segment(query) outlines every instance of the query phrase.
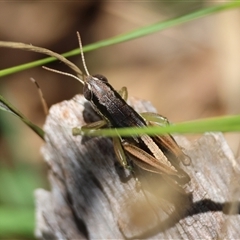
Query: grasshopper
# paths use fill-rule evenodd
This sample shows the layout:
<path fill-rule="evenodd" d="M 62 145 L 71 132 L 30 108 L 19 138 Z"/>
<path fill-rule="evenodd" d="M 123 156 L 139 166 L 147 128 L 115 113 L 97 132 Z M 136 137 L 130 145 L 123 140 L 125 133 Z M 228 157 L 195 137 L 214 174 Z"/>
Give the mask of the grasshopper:
<path fill-rule="evenodd" d="M 107 127 L 116 129 L 130 127 L 143 127 L 157 125 L 163 126 L 169 124 L 167 118 L 155 113 L 146 112 L 140 114 L 135 111 L 131 106 L 127 104 L 127 98 L 128 94 L 127 90 L 124 86 L 120 91 L 116 91 L 109 83 L 106 77 L 102 75 L 90 75 L 87 69 L 83 53 L 82 45 L 79 33 L 77 33 L 83 65 L 87 76 L 84 78 L 82 73 L 77 66 L 62 56 L 47 49 L 21 43 L 0 42 L 0 46 L 5 47 L 18 48 L 43 53 L 56 58 L 60 60 L 74 70 L 77 76 L 45 67 L 45 69 L 75 78 L 83 84 L 83 95 L 91 104 L 93 108 L 102 118 L 102 120 L 82 126 L 82 132 L 87 129 L 97 130 L 103 127 Z M 113 145 L 117 158 L 122 166 L 133 172 L 134 168 L 128 159 L 140 168 L 150 172 L 160 174 L 169 182 L 174 185 L 183 185 L 189 182 L 190 178 L 186 172 L 180 167 L 180 162 L 187 164 L 190 160 L 188 156 L 184 154 L 182 150 L 171 135 L 157 136 L 150 136 L 145 134 L 140 136 L 120 137 L 122 136 L 113 137 Z M 75 127 L 72 134 L 77 135 Z"/>

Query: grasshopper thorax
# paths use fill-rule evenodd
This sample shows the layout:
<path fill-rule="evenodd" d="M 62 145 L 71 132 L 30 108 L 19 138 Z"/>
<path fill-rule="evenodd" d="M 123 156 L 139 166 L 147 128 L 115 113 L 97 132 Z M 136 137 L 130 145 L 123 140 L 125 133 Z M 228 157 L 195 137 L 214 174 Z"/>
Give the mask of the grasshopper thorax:
<path fill-rule="evenodd" d="M 107 89 L 108 81 L 106 77 L 102 75 L 98 74 L 92 76 L 91 75 L 87 76 L 84 82 L 83 90 L 83 94 L 85 98 L 89 101 L 93 100 L 94 95 L 97 96 L 95 95 L 101 96 Z"/>

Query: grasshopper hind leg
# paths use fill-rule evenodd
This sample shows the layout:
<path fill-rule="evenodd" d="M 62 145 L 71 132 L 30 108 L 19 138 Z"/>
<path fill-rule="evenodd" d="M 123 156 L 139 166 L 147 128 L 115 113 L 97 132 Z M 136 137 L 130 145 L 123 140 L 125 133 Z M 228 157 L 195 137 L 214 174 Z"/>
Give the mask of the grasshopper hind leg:
<path fill-rule="evenodd" d="M 183 165 L 188 166 L 191 164 L 191 158 L 182 151 L 183 150 L 177 143 L 174 138 L 170 135 L 164 135 L 161 137 L 157 136 L 156 138 L 155 136 L 156 141 L 160 143 L 160 145 L 164 146 L 166 144 L 167 149 L 174 149 L 173 156 L 177 156 L 177 158 L 181 161 Z M 161 126 L 163 127 L 169 125 L 170 123 L 167 118 L 159 114 L 150 112 L 145 112 L 140 114 L 146 121 L 148 126 Z"/>

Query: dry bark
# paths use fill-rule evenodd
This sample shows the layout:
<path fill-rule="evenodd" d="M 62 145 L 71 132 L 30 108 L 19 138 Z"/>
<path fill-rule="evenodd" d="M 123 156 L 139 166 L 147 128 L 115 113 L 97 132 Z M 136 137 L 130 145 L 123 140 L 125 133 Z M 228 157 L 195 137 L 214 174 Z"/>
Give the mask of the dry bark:
<path fill-rule="evenodd" d="M 82 96 L 78 95 L 72 100 L 63 102 L 52 107 L 45 125 L 46 143 L 42 150 L 43 156 L 49 167 L 49 179 L 51 186 L 51 192 L 40 189 L 36 190 L 36 237 L 43 239 L 121 239 L 128 238 L 175 239 L 237 239 L 240 235 L 239 222 L 240 218 L 239 211 L 238 180 L 239 166 L 221 133 L 207 133 L 197 141 L 192 143 L 183 137 L 175 138 L 192 161 L 190 165 L 182 168 L 191 176 L 191 181 L 185 188 L 186 194 L 178 192 L 164 181 L 161 176 L 148 173 L 138 169 L 136 174 L 141 184 L 137 185 L 136 180 L 130 173 L 119 166 L 114 153 L 111 139 L 103 137 L 72 136 L 71 129 L 99 119 L 90 106 Z M 130 104 L 139 112 L 156 111 L 149 102 L 130 99 Z"/>

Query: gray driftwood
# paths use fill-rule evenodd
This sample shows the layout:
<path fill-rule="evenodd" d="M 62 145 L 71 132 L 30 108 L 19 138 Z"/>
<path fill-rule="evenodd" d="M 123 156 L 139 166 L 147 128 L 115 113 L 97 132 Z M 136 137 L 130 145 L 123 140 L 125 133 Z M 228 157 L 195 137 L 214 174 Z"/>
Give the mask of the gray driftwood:
<path fill-rule="evenodd" d="M 41 239 L 122 239 L 126 238 L 177 239 L 236 239 L 240 237 L 239 193 L 238 186 L 239 163 L 235 159 L 224 138 L 221 133 L 208 133 L 201 137 L 198 141 L 191 143 L 183 137 L 176 138 L 178 142 L 184 149 L 185 153 L 191 157 L 191 166 L 183 167 L 189 174 L 192 180 L 185 188 L 186 194 L 178 192 L 166 183 L 161 177 L 138 170 L 136 174 L 141 184 L 136 184 L 136 180 L 131 174 L 120 167 L 114 153 L 111 139 L 100 137 L 72 136 L 71 129 L 99 119 L 81 95 L 69 101 L 65 101 L 52 107 L 45 125 L 46 143 L 42 150 L 43 156 L 49 167 L 49 179 L 51 187 L 51 192 L 41 189 L 36 190 L 36 236 Z M 156 111 L 149 102 L 130 99 L 130 103 L 138 112 Z"/>

